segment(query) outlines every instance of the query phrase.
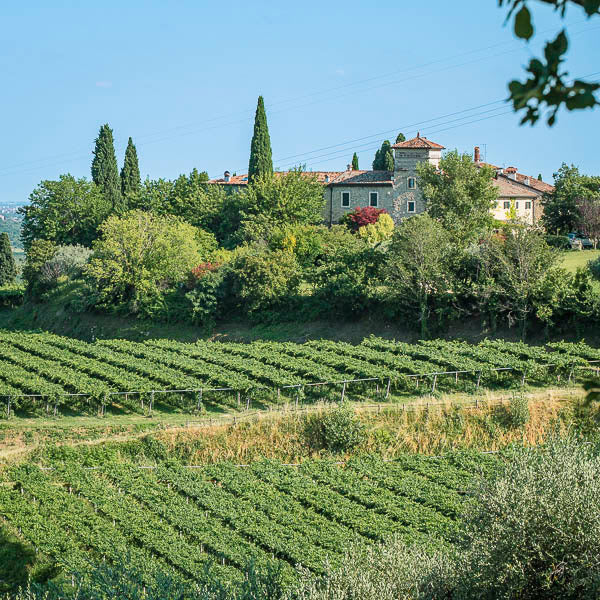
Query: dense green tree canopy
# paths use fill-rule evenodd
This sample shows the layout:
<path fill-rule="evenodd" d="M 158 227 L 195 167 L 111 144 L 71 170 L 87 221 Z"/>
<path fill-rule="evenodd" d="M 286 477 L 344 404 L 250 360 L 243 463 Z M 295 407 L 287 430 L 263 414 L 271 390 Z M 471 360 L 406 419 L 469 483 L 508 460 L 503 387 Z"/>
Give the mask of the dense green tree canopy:
<path fill-rule="evenodd" d="M 491 239 L 485 250 L 489 272 L 500 292 L 499 299 L 502 309 L 507 315 L 509 323 L 519 323 L 521 330 L 521 336 L 525 337 L 527 324 L 535 308 L 535 298 L 546 275 L 556 262 L 556 253 L 548 246 L 542 233 L 534 229 L 518 226 L 513 228 L 503 235 Z"/>
<path fill-rule="evenodd" d="M 413 314 L 418 319 L 422 336 L 427 337 L 432 311 L 452 293 L 453 281 L 451 266 L 451 240 L 450 235 L 441 224 L 426 213 L 405 220 L 395 229 L 387 256 L 385 277 L 394 301 L 404 313 Z"/>
<path fill-rule="evenodd" d="M 10 240 L 7 233 L 0 233 L 0 286 L 12 284 L 15 280 L 17 273 L 16 265 L 12 251 Z"/>
<path fill-rule="evenodd" d="M 579 203 L 590 200 L 600 200 L 600 177 L 581 175 L 577 167 L 563 163 L 558 172 L 554 174 L 555 188 L 551 194 L 546 195 L 543 201 L 543 222 L 548 232 L 566 234 L 577 230 L 580 224 L 581 216 Z"/>
<path fill-rule="evenodd" d="M 29 205 L 22 207 L 19 212 L 24 215 L 22 237 L 26 250 L 35 239 L 51 240 L 60 245 L 80 244 L 89 247 L 97 234 L 97 228 L 111 212 L 111 205 L 99 187 L 83 178 L 77 179 L 68 174 L 61 175 L 58 181 L 47 180 L 41 182 L 29 197 Z"/>
<path fill-rule="evenodd" d="M 497 201 L 498 192 L 493 183 L 494 171 L 487 167 L 477 167 L 469 154 L 460 154 L 456 151 L 450 151 L 440 160 L 439 169 L 429 163 L 422 163 L 417 166 L 419 183 L 427 202 L 427 210 L 433 218 L 439 219 L 445 228 L 465 238 L 475 237 L 492 224 L 491 210 Z"/>
<path fill-rule="evenodd" d="M 134 313 L 142 312 L 152 303 L 160 300 L 161 293 L 188 276 L 192 268 L 199 264 L 203 258 L 196 229 L 173 216 L 159 216 L 136 210 L 122 216 L 112 215 L 100 227 L 101 236 L 94 244 L 94 252 L 84 272 L 93 285 L 100 303 L 116 306 L 126 306 Z"/>
<path fill-rule="evenodd" d="M 271 252 L 259 247 L 250 247 L 243 250 L 234 261 L 232 265 L 234 276 L 233 292 L 240 300 L 250 315 L 272 310 L 290 304 L 297 292 L 300 281 L 300 269 L 295 257 L 294 253 L 283 250 Z"/>
<path fill-rule="evenodd" d="M 248 176 L 250 182 L 259 177 L 267 176 L 273 174 L 273 169 L 271 145 L 263 97 L 259 95 L 255 117 L 254 130 L 251 143 Z"/>
<path fill-rule="evenodd" d="M 242 191 L 237 199 L 239 203 L 242 227 L 242 237 L 248 237 L 245 232 L 253 230 L 262 222 L 274 225 L 285 225 L 318 224 L 323 220 L 324 200 L 322 187 L 314 176 L 299 169 L 295 169 L 280 176 L 265 175 L 257 178 Z"/>
<path fill-rule="evenodd" d="M 99 134 L 95 141 L 95 148 L 93 152 L 94 156 L 91 168 L 92 180 L 103 192 L 113 211 L 121 210 L 122 206 L 121 183 L 119 175 L 113 137 L 113 133 L 108 124 L 104 124 L 100 129 Z"/>

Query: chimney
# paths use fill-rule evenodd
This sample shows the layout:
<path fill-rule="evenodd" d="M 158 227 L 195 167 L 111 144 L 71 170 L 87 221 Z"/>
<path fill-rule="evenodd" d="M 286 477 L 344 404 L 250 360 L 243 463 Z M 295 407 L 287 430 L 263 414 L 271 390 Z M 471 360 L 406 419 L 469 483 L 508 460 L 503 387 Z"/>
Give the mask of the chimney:
<path fill-rule="evenodd" d="M 477 163 L 481 162 L 480 152 L 480 148 L 479 146 L 475 146 L 474 149 L 474 162 Z"/>
<path fill-rule="evenodd" d="M 324 179 L 325 183 L 328 183 L 330 179 L 329 176 L 330 175 L 325 175 Z"/>
<path fill-rule="evenodd" d="M 230 173 L 229 171 L 225 171 L 224 174 L 224 180 L 225 182 L 229 182 L 230 180 Z"/>
<path fill-rule="evenodd" d="M 417 138 L 420 138 L 420 131 L 418 131 L 417 134 Z"/>
<path fill-rule="evenodd" d="M 353 169 L 352 170 L 352 166 L 351 164 L 347 164 L 347 171 L 352 171 Z"/>
<path fill-rule="evenodd" d="M 517 179 L 516 173 L 517 175 L 517 169 L 518 168 L 510 166 L 512 167 L 508 167 L 505 169 L 505 173 L 507 177 L 513 180 Z"/>

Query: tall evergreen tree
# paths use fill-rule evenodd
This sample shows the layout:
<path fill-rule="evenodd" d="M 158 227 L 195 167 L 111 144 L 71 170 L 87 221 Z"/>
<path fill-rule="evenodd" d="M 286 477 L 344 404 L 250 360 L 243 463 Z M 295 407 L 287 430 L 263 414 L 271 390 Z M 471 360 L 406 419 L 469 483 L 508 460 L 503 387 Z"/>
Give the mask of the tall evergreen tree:
<path fill-rule="evenodd" d="M 11 284 L 14 282 L 17 274 L 17 270 L 9 238 L 7 233 L 4 232 L 0 234 L 0 286 Z"/>
<path fill-rule="evenodd" d="M 406 140 L 405 136 L 401 131 L 397 136 L 395 142 L 397 144 L 405 141 Z"/>
<path fill-rule="evenodd" d="M 127 202 L 127 199 L 131 196 L 136 196 L 139 192 L 141 188 L 141 180 L 137 154 L 136 148 L 130 136 L 129 138 L 125 154 L 124 165 L 121 174 L 121 191 L 124 201 Z"/>
<path fill-rule="evenodd" d="M 382 157 L 383 155 L 382 166 L 383 170 L 392 171 L 394 170 L 394 160 L 393 153 L 390 142 L 386 140 L 382 146 Z"/>
<path fill-rule="evenodd" d="M 355 151 L 352 158 L 352 169 L 355 170 L 359 170 L 359 163 L 357 155 Z"/>
<path fill-rule="evenodd" d="M 268 175 L 273 173 L 272 155 L 271 146 L 263 97 L 259 95 L 255 117 L 254 130 L 251 145 L 248 174 L 249 182 L 262 175 Z"/>
<path fill-rule="evenodd" d="M 542 181 L 542 175 L 543 174 L 539 173 L 537 179 L 540 181 Z"/>
<path fill-rule="evenodd" d="M 380 149 L 376 153 L 375 158 L 373 162 L 373 170 L 385 170 L 392 171 L 394 168 L 394 161 L 393 154 L 389 140 L 385 140 L 382 145 Z"/>
<path fill-rule="evenodd" d="M 113 211 L 119 210 L 122 204 L 120 180 L 114 146 L 113 133 L 108 124 L 104 124 L 100 129 L 99 134 L 95 141 L 94 157 L 92 162 L 91 171 L 93 181 L 101 188 Z"/>

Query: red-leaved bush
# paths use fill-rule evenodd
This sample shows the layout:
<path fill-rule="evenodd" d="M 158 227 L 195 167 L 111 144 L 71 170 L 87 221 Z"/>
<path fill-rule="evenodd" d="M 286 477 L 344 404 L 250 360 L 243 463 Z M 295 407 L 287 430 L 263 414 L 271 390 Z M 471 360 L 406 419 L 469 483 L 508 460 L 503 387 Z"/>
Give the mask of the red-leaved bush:
<path fill-rule="evenodd" d="M 387 213 L 387 209 L 381 209 L 374 207 L 369 206 L 365 207 L 358 207 L 345 215 L 340 219 L 340 223 L 346 225 L 351 231 L 356 232 L 361 227 L 371 224 L 376 223 L 381 214 Z"/>
<path fill-rule="evenodd" d="M 189 275 L 188 282 L 188 286 L 190 289 L 194 287 L 196 282 L 206 275 L 207 273 L 215 271 L 220 267 L 222 263 L 216 262 L 205 262 L 200 264 L 192 269 Z"/>

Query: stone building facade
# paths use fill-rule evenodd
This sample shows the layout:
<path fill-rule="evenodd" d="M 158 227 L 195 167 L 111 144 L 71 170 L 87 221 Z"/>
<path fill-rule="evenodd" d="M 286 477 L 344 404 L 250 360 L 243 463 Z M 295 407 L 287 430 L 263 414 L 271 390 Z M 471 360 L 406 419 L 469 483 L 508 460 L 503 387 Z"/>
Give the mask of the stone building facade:
<path fill-rule="evenodd" d="M 394 171 L 353 170 L 350 165 L 345 171 L 329 171 L 307 172 L 307 175 L 315 176 L 324 189 L 324 222 L 330 225 L 338 223 L 342 216 L 358 207 L 372 206 L 386 209 L 397 224 L 403 219 L 426 211 L 426 201 L 418 185 L 417 165 L 426 161 L 438 168 L 444 147 L 419 135 L 415 138 L 393 145 L 394 161 Z M 541 215 L 541 201 L 543 194 L 554 190 L 551 185 L 521 174 L 513 166 L 505 169 L 481 162 L 479 150 L 476 146 L 473 159 L 477 166 L 491 166 L 496 172 L 494 183 L 498 188 L 498 202 L 493 211 L 493 217 L 504 222 L 515 214 L 522 220 L 533 225 Z M 213 179 L 209 183 L 222 185 L 232 189 L 239 189 L 248 183 L 247 175 L 232 176 L 226 171 L 223 178 Z"/>

